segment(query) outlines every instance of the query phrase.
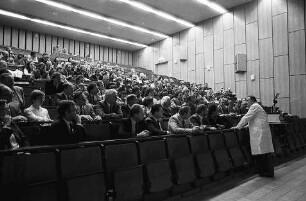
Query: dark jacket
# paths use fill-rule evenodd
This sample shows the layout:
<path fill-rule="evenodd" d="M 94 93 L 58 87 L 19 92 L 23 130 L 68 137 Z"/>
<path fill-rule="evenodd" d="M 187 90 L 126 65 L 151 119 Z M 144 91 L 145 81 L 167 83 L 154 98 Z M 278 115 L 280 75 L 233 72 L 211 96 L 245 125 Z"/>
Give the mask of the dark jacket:
<path fill-rule="evenodd" d="M 9 126 L 1 127 L 0 133 L 0 150 L 9 149 L 13 148 L 12 147 L 10 142 L 10 138 L 12 134 L 13 134 L 20 148 L 22 147 L 29 146 L 31 146 L 30 145 L 25 135 L 15 123 L 11 123 L 11 125 Z"/>
<path fill-rule="evenodd" d="M 77 125 L 74 123 L 70 123 L 70 129 L 64 119 L 59 118 L 51 124 L 50 133 L 49 132 L 50 139 L 50 143 L 59 145 L 60 144 L 70 144 L 77 143 L 83 140 L 85 140 L 85 131 L 82 125 Z"/>
<path fill-rule="evenodd" d="M 145 120 L 146 127 L 148 131 L 149 131 L 151 136 L 166 135 L 167 135 L 167 131 L 163 131 L 161 127 L 161 124 L 153 118 L 151 117 L 147 117 Z"/>
<path fill-rule="evenodd" d="M 63 83 L 59 83 L 58 87 L 54 86 L 53 81 L 51 80 L 47 81 L 46 80 L 45 87 L 45 91 L 46 95 L 53 95 L 57 93 L 61 93 L 63 90 Z"/>
<path fill-rule="evenodd" d="M 135 128 L 136 126 L 135 131 L 136 131 L 133 135 L 132 132 L 132 120 L 129 118 L 123 118 L 120 125 L 118 135 L 119 138 L 123 138 L 136 137 L 137 134 L 145 130 L 146 128 L 144 121 L 143 121 L 136 123 Z"/>
<path fill-rule="evenodd" d="M 173 115 L 172 112 L 171 108 L 167 109 L 167 108 L 162 107 L 163 113 L 164 118 L 169 118 Z"/>
<path fill-rule="evenodd" d="M 102 118 L 111 119 L 111 115 L 109 114 L 115 113 L 116 115 L 116 117 L 114 118 L 119 119 L 123 117 L 120 105 L 116 103 L 113 105 L 110 106 L 110 108 L 105 100 L 98 103 L 98 105 L 97 114 L 101 116 Z"/>
<path fill-rule="evenodd" d="M 126 104 L 124 105 L 122 105 L 121 108 L 123 114 L 123 118 L 128 118 L 129 116 L 130 111 L 130 107 Z"/>
<path fill-rule="evenodd" d="M 66 96 L 62 91 L 61 93 L 59 93 L 55 94 L 55 100 L 57 104 L 61 101 L 64 100 L 73 100 L 73 98 L 71 97 Z"/>

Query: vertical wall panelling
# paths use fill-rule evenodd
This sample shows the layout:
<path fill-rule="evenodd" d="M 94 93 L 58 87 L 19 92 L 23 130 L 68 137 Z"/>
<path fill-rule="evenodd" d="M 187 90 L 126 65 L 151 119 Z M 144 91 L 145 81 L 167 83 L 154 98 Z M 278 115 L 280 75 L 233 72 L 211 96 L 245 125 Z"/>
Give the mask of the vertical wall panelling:
<path fill-rule="evenodd" d="M 46 38 L 44 34 L 40 34 L 39 37 L 40 41 L 39 42 L 39 52 L 41 53 L 45 53 L 46 51 Z"/>
<path fill-rule="evenodd" d="M 64 46 L 63 45 L 63 38 L 62 37 L 58 37 L 57 44 L 59 45 L 59 49 L 62 50 Z"/>
<path fill-rule="evenodd" d="M 289 33 L 289 69 L 290 75 L 306 74 L 305 57 L 305 32 L 304 30 L 300 30 L 295 32 Z"/>
<path fill-rule="evenodd" d="M 26 32 L 23 30 L 19 30 L 19 35 L 18 44 L 19 44 L 18 48 L 23 49 L 27 48 L 26 47 L 25 43 L 26 41 Z M 1 33 L 0 35 L 1 38 Z M 1 32 L 1 28 L 0 31 Z"/>
<path fill-rule="evenodd" d="M 263 39 L 265 38 L 272 37 L 272 5 L 271 0 L 259 0 L 258 3 L 258 21 L 259 35 L 259 39 Z"/>
<path fill-rule="evenodd" d="M 196 27 L 193 27 L 189 29 L 188 32 L 188 39 L 186 40 L 190 41 L 195 40 L 195 35 Z M 165 42 L 167 40 L 166 38 Z M 164 47 L 163 49 L 165 49 Z"/>
<path fill-rule="evenodd" d="M 32 32 L 30 31 L 26 31 L 26 50 L 32 50 Z"/>
<path fill-rule="evenodd" d="M 203 30 L 204 36 L 206 36 L 213 35 L 214 31 L 213 33 L 213 20 L 211 19 L 207 19 L 209 20 L 204 21 L 203 26 Z"/>
<path fill-rule="evenodd" d="M 288 38 L 287 19 L 287 14 L 285 13 L 273 17 L 273 46 L 274 56 L 284 55 L 288 54 Z"/>
<path fill-rule="evenodd" d="M 89 44 L 90 49 L 89 53 L 92 59 L 94 59 L 95 55 L 95 49 L 94 44 Z"/>
<path fill-rule="evenodd" d="M 258 38 L 258 27 L 257 22 L 252 22 L 254 23 L 247 24 L 246 27 L 246 40 L 247 56 L 247 60 L 254 60 L 259 58 Z"/>
<path fill-rule="evenodd" d="M 5 26 L 4 27 L 4 46 L 11 46 L 11 27 Z"/>
<path fill-rule="evenodd" d="M 81 57 L 85 57 L 85 46 L 84 42 L 80 41 L 79 45 L 80 51 L 79 53 Z"/>
<path fill-rule="evenodd" d="M 245 18 L 245 6 L 241 6 L 234 9 L 234 29 L 235 41 L 235 45 L 245 43 L 245 33 L 246 29 Z"/>
<path fill-rule="evenodd" d="M 284 112 L 290 113 L 290 98 L 278 98 L 278 102 L 276 106 L 278 107 Z"/>
<path fill-rule="evenodd" d="M 217 91 L 221 90 L 222 87 L 224 90 L 224 82 L 220 82 L 222 83 L 215 83 L 215 89 L 213 90 Z"/>
<path fill-rule="evenodd" d="M 288 31 L 291 32 L 299 30 L 304 29 L 305 24 L 304 23 L 304 9 L 305 11 L 304 2 L 305 4 L 304 0 L 289 0 L 288 7 Z"/>
<path fill-rule="evenodd" d="M 133 55 L 134 54 L 130 53 L 128 55 L 128 65 L 133 65 Z"/>
<path fill-rule="evenodd" d="M 224 76 L 223 59 L 223 49 L 218 49 L 220 50 L 215 50 L 214 53 L 214 65 L 215 77 L 214 75 L 215 79 L 215 83 L 219 83 L 224 82 Z"/>
<path fill-rule="evenodd" d="M 174 45 L 173 48 L 173 62 L 174 60 L 173 67 L 173 73 L 176 74 L 180 74 L 180 46 L 178 45 Z"/>
<path fill-rule="evenodd" d="M 233 29 L 229 29 L 229 30 L 224 31 L 224 64 L 230 64 L 234 63 L 234 33 Z"/>
<path fill-rule="evenodd" d="M 74 55 L 75 53 L 74 40 L 69 40 L 69 48 L 68 53 L 70 53 Z"/>
<path fill-rule="evenodd" d="M 109 62 L 113 62 L 113 48 L 110 48 L 109 46 L 108 51 L 108 58 Z"/>
<path fill-rule="evenodd" d="M 195 27 L 196 31 L 196 54 L 200 54 L 203 53 L 204 49 L 203 42 L 204 44 L 203 39 L 204 41 L 204 35 L 203 24 L 199 24 L 201 25 Z"/>
<path fill-rule="evenodd" d="M 4 40 L 3 42 L 4 35 L 3 37 L 4 31 L 3 25 L 0 25 L 0 45 L 3 45 Z"/>
<path fill-rule="evenodd" d="M 84 55 L 85 57 L 90 56 L 90 44 L 88 43 L 84 43 Z"/>
<path fill-rule="evenodd" d="M 64 38 L 63 44 L 63 48 L 65 48 L 67 54 L 69 51 L 69 39 Z"/>
<path fill-rule="evenodd" d="M 117 51 L 117 54 L 116 52 L 117 55 L 116 54 L 117 59 L 118 63 L 121 64 L 122 62 L 122 51 Z"/>
<path fill-rule="evenodd" d="M 196 57 L 196 82 L 199 84 L 204 84 L 205 79 L 204 74 L 204 54 L 197 54 Z"/>
<path fill-rule="evenodd" d="M 214 60 L 213 49 L 213 36 L 212 35 L 204 37 L 204 62 L 205 68 L 213 67 L 214 63 L 212 62 L 214 62 L 213 58 Z"/>
<path fill-rule="evenodd" d="M 230 88 L 234 93 L 235 91 L 235 77 L 234 68 L 234 64 L 227 64 L 229 65 L 224 65 L 224 79 L 225 89 Z"/>
<path fill-rule="evenodd" d="M 52 39 L 50 35 L 46 35 L 46 53 L 51 54 L 52 48 Z"/>
<path fill-rule="evenodd" d="M 74 52 L 75 55 L 80 55 L 80 42 L 79 41 L 75 41 L 74 46 L 74 50 L 75 54 Z"/>
<path fill-rule="evenodd" d="M 11 46 L 17 48 L 18 48 L 18 36 L 19 32 L 17 28 L 12 28 L 12 38 L 11 36 L 12 40 Z"/>
<path fill-rule="evenodd" d="M 248 61 L 247 64 L 247 91 L 248 95 L 254 95 L 255 97 L 260 99 L 260 88 L 259 65 L 259 60 L 254 60 L 252 61 Z M 255 80 L 251 80 L 251 77 L 254 76 Z"/>
<path fill-rule="evenodd" d="M 99 52 L 100 56 L 99 54 L 99 59 L 102 61 L 104 61 L 104 50 L 103 46 L 99 46 L 100 51 Z"/>
<path fill-rule="evenodd" d="M 258 12 L 257 11 L 258 2 L 259 1 L 255 0 L 251 2 L 247 4 L 246 5 L 246 24 L 252 23 L 257 21 Z"/>
<path fill-rule="evenodd" d="M 109 52 L 107 47 L 104 47 L 104 51 L 103 49 L 104 55 L 104 61 L 108 62 L 109 60 L 109 56 L 108 52 Z"/>
<path fill-rule="evenodd" d="M 209 68 L 207 69 L 206 67 L 205 71 L 205 75 L 204 73 L 205 79 L 205 83 L 208 83 L 208 86 L 214 90 L 215 90 L 214 85 L 215 87 L 214 82 L 215 84 L 214 77 L 214 68 Z"/>
<path fill-rule="evenodd" d="M 39 40 L 39 34 L 37 33 L 33 33 L 32 38 L 33 41 L 33 45 L 32 50 L 36 52 L 39 52 L 39 42 L 40 38 Z"/>
<path fill-rule="evenodd" d="M 287 0 L 272 0 L 272 16 L 275 16 L 280 14 L 288 12 L 287 11 Z"/>
<path fill-rule="evenodd" d="M 213 25 L 214 41 L 214 50 L 223 48 L 223 39 L 224 41 L 223 34 L 223 16 L 221 16 L 223 15 L 219 16 L 213 19 Z"/>
<path fill-rule="evenodd" d="M 117 63 L 117 58 L 116 54 L 117 56 L 117 51 L 114 47 L 113 49 L 113 54 L 112 52 L 113 57 L 112 61 L 113 63 Z M 120 55 L 120 58 L 121 62 L 118 62 L 118 64 L 122 64 L 122 59 Z"/>
<path fill-rule="evenodd" d="M 260 79 L 260 92 L 261 98 L 260 100 L 264 106 L 270 106 L 270 108 L 273 104 L 274 90 L 274 85 L 273 78 L 270 78 L 266 79 Z"/>
<path fill-rule="evenodd" d="M 233 22 L 234 24 L 233 16 L 233 12 L 228 12 L 224 14 L 223 17 L 223 24 L 224 28 L 223 26 L 224 30 L 234 29 L 233 28 Z"/>
<path fill-rule="evenodd" d="M 187 54 L 188 58 L 188 71 L 194 71 L 195 69 L 195 54 L 196 56 L 195 51 L 195 40 L 191 40 L 193 41 L 188 41 L 188 56 Z"/>
<path fill-rule="evenodd" d="M 306 75 L 297 75 L 295 76 L 290 76 L 290 105 L 291 113 L 295 114 L 301 117 L 306 117 L 306 86 Z"/>
<path fill-rule="evenodd" d="M 53 54 L 53 48 L 57 46 L 57 37 L 56 36 L 52 36 L 52 41 L 51 48 Z"/>
<path fill-rule="evenodd" d="M 265 39 L 259 40 L 259 44 L 260 62 L 260 78 L 268 78 L 273 77 L 273 49 L 272 38 L 267 38 Z"/>
<path fill-rule="evenodd" d="M 236 85 L 236 90 L 237 98 L 242 99 L 240 98 L 245 98 L 247 95 L 247 84 L 246 82 L 248 81 L 239 81 L 235 83 Z"/>
<path fill-rule="evenodd" d="M 99 58 L 100 54 L 99 52 L 100 48 L 99 50 L 99 45 L 94 45 L 95 50 L 94 51 L 95 55 L 94 53 L 94 60 L 100 60 L 100 56 Z"/>
<path fill-rule="evenodd" d="M 275 94 L 280 92 L 280 96 L 278 97 L 289 97 L 289 76 L 288 59 L 288 55 L 284 55 L 286 56 L 279 56 L 274 58 L 274 78 L 275 90 Z"/>

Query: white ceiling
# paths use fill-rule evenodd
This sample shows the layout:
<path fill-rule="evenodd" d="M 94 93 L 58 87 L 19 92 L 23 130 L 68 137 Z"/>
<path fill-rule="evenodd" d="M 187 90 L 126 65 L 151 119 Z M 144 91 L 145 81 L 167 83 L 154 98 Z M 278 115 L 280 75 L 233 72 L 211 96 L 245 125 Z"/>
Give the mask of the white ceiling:
<path fill-rule="evenodd" d="M 95 32 L 115 37 L 148 45 L 154 42 L 161 40 L 163 38 L 149 34 L 140 32 L 127 28 L 83 16 L 72 12 L 68 12 L 57 8 L 51 7 L 33 0 L 1 0 L 0 8 L 9 11 L 14 12 L 28 16 L 38 18 Z M 126 22 L 130 24 L 140 26 L 155 31 L 170 35 L 188 28 L 180 24 L 137 9 L 119 1 L 115 0 L 54 0 L 90 11 Z M 195 0 L 136 0 L 138 1 L 188 21 L 195 24 L 202 21 L 210 18 L 219 15 L 217 12 L 199 3 Z M 78 34 L 60 29 L 50 27 L 32 22 L 27 22 L 13 18 L 0 16 L 0 23 L 13 26 L 20 28 L 59 36 L 112 47 L 133 51 L 141 49 L 141 47 L 136 46 L 113 41 L 108 39 L 104 39 L 86 35 Z M 251 1 L 253 0 L 215 0 L 215 2 L 228 9 Z"/>

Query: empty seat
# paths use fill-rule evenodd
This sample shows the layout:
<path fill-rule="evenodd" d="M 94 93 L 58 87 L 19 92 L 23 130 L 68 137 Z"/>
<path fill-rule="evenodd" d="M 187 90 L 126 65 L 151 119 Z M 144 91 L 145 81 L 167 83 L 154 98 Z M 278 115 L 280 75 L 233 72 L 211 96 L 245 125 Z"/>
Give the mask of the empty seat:
<path fill-rule="evenodd" d="M 237 168 L 237 167 L 241 167 L 244 166 L 245 162 L 245 159 L 240 147 L 238 141 L 236 134 L 234 131 L 230 131 L 228 132 L 224 132 L 224 137 L 226 146 L 230 154 L 231 158 L 233 161 L 233 166 Z"/>
<path fill-rule="evenodd" d="M 88 135 L 89 140 L 98 140 L 96 141 L 103 140 L 107 140 L 111 139 L 111 128 L 109 122 L 104 122 L 100 124 L 85 124 L 83 125 L 85 129 L 86 133 L 87 137 Z"/>
<path fill-rule="evenodd" d="M 218 133 L 212 133 L 208 135 L 209 140 L 211 149 L 212 150 L 216 160 L 219 173 L 220 172 L 224 172 L 229 170 L 233 167 L 232 166 L 229 154 L 225 146 L 225 143 L 223 135 L 221 132 L 216 132 Z"/>
<path fill-rule="evenodd" d="M 248 163 L 251 163 L 252 161 L 251 151 L 250 146 L 250 137 L 247 129 L 240 129 L 242 130 L 238 130 L 237 133 L 238 141 L 245 158 Z"/>
<path fill-rule="evenodd" d="M 115 200 L 137 200 L 142 199 L 144 192 L 143 170 L 143 166 L 139 165 L 138 156 L 138 152 L 137 148 L 136 143 L 127 143 L 123 144 L 105 145 L 105 159 L 107 174 L 107 178 L 110 190 L 113 190 Z"/>
<path fill-rule="evenodd" d="M 142 164 L 144 164 L 146 163 L 160 160 L 165 159 L 167 158 L 166 153 L 166 148 L 164 140 L 154 140 L 150 141 L 144 141 L 139 143 L 140 151 L 140 156 Z"/>
<path fill-rule="evenodd" d="M 106 200 L 106 196 L 105 176 L 102 163 L 102 158 L 101 149 L 98 147 L 90 147 L 86 148 L 77 148 L 69 150 L 65 150 L 61 151 L 61 168 L 62 176 L 64 180 L 67 191 L 67 196 L 68 200 L 79 201 L 91 200 L 95 201 L 102 200 Z"/>

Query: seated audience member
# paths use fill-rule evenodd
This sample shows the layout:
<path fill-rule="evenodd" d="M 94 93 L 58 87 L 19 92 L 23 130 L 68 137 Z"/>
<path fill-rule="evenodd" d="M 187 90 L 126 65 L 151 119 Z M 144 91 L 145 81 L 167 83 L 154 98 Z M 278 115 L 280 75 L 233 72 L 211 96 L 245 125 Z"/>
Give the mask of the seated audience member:
<path fill-rule="evenodd" d="M 191 114 L 192 115 L 196 113 L 196 107 L 195 105 L 196 99 L 194 95 L 189 95 L 188 97 L 187 95 L 186 102 L 182 105 L 187 106 L 191 107 L 190 108 Z M 187 93 L 186 91 L 185 93 Z"/>
<path fill-rule="evenodd" d="M 136 96 L 137 95 L 131 94 L 127 96 L 126 99 L 126 104 L 121 106 L 122 114 L 123 112 L 123 117 L 126 118 L 129 116 L 130 110 L 132 106 L 132 105 L 136 104 L 138 100 Z"/>
<path fill-rule="evenodd" d="M 0 133 L 0 150 L 15 149 L 22 148 L 20 147 L 30 146 L 30 145 L 26 137 L 16 124 L 12 121 L 12 119 L 10 115 L 9 107 L 6 103 L 6 100 L 1 99 L 0 102 L 0 120 L 1 124 Z"/>
<path fill-rule="evenodd" d="M 172 116 L 171 104 L 171 100 L 169 96 L 165 96 L 161 99 L 161 103 L 163 112 L 163 116 L 164 118 L 168 118 Z"/>
<path fill-rule="evenodd" d="M 7 62 L 3 60 L 0 59 L 0 75 L 4 73 L 10 73 L 8 69 L 7 68 Z"/>
<path fill-rule="evenodd" d="M 206 120 L 207 108 L 205 104 L 201 104 L 199 105 L 198 105 L 196 110 L 196 114 L 192 115 L 189 119 L 190 123 L 191 123 L 192 127 L 198 126 L 205 130 L 214 130 L 213 126 L 211 129 L 208 125 L 209 123 L 207 119 Z"/>
<path fill-rule="evenodd" d="M 57 72 L 54 72 L 52 76 L 52 79 L 46 82 L 45 87 L 45 91 L 46 95 L 53 95 L 57 93 L 61 93 L 63 90 L 63 83 L 61 81 L 61 74 Z"/>
<path fill-rule="evenodd" d="M 89 102 L 88 104 L 85 96 L 83 92 L 79 91 L 74 94 L 74 101 L 76 104 L 76 111 L 79 116 L 80 114 L 81 120 L 91 121 L 94 120 L 102 120 L 101 117 L 95 114 L 93 107 Z"/>
<path fill-rule="evenodd" d="M 105 92 L 105 89 L 104 84 L 102 80 L 98 80 L 97 83 L 98 88 L 99 90 L 98 95 L 101 99 L 102 100 L 103 100 Z"/>
<path fill-rule="evenodd" d="M 146 117 L 150 116 L 151 106 L 152 108 L 153 102 L 153 98 L 148 96 L 149 97 L 145 97 L 143 100 L 142 105 L 144 106 L 144 110 L 145 116 Z"/>
<path fill-rule="evenodd" d="M 244 100 L 241 102 L 240 111 L 239 110 L 240 114 L 246 114 L 248 111 L 248 102 L 245 100 Z"/>
<path fill-rule="evenodd" d="M 233 114 L 237 113 L 235 106 L 235 101 L 231 100 L 229 100 L 228 103 L 228 112 L 231 113 L 235 113 Z"/>
<path fill-rule="evenodd" d="M 145 130 L 145 125 L 143 120 L 144 118 L 144 111 L 142 106 L 138 104 L 134 104 L 131 108 L 129 118 L 122 119 L 121 126 L 120 124 L 118 135 L 119 133 L 119 137 L 129 136 L 130 137 L 146 137 L 150 136 L 149 131 Z"/>
<path fill-rule="evenodd" d="M 84 84 L 84 76 L 82 75 L 78 75 L 76 78 L 76 80 L 74 86 L 74 91 L 84 91 L 83 86 L 85 86 L 81 84 Z"/>
<path fill-rule="evenodd" d="M 105 100 L 99 102 L 97 112 L 101 117 L 103 119 L 121 119 L 123 115 L 122 114 L 121 108 L 119 104 L 115 101 L 117 101 L 117 94 L 116 90 L 112 89 L 108 89 L 110 90 L 106 90 L 105 95 Z"/>
<path fill-rule="evenodd" d="M 82 125 L 81 124 L 81 118 L 80 116 L 76 114 L 76 110 L 75 103 L 72 101 L 68 100 L 64 100 L 59 103 L 58 110 L 58 115 L 59 115 L 58 119 L 52 122 L 50 130 L 50 138 L 52 144 L 70 144 L 77 143 L 84 139 L 85 135 L 85 131 Z"/>
<path fill-rule="evenodd" d="M 169 133 L 170 132 L 162 130 L 161 123 L 161 122 L 163 115 L 163 109 L 161 105 L 159 104 L 154 104 L 151 109 L 151 115 L 145 119 L 146 126 L 148 131 L 149 131 L 151 136 L 165 135 Z"/>
<path fill-rule="evenodd" d="M 26 109 L 25 108 L 24 115 L 27 117 L 28 121 L 37 122 L 46 122 L 51 121 L 49 114 L 47 109 L 41 107 L 43 103 L 45 98 L 45 94 L 41 91 L 39 90 L 35 90 L 31 92 L 30 98 L 32 105 Z"/>
<path fill-rule="evenodd" d="M 63 100 L 73 100 L 73 85 L 70 83 L 67 83 L 63 84 L 63 91 L 61 93 L 57 93 L 55 96 L 55 99 L 57 106 L 59 102 Z"/>
<path fill-rule="evenodd" d="M 86 94 L 88 102 L 93 105 L 97 105 L 101 99 L 98 95 L 99 90 L 97 84 L 95 82 L 91 82 L 87 87 L 87 91 Z"/>
<path fill-rule="evenodd" d="M 219 114 L 227 114 L 229 113 L 227 103 L 227 99 L 223 98 L 222 98 L 218 101 L 220 102 L 218 106 L 217 105 L 217 110 Z"/>
<path fill-rule="evenodd" d="M 172 134 L 185 134 L 200 133 L 201 131 L 200 127 L 198 126 L 191 128 L 191 125 L 189 121 L 188 120 L 190 116 L 191 111 L 189 106 L 183 106 L 178 110 L 180 111 L 176 114 L 170 117 L 168 124 L 168 131 Z"/>
<path fill-rule="evenodd" d="M 223 129 L 225 128 L 225 124 L 224 126 L 223 122 L 218 113 L 217 106 L 216 104 L 211 104 L 208 108 L 208 114 L 207 119 L 209 126 L 214 127 L 219 129 Z"/>

